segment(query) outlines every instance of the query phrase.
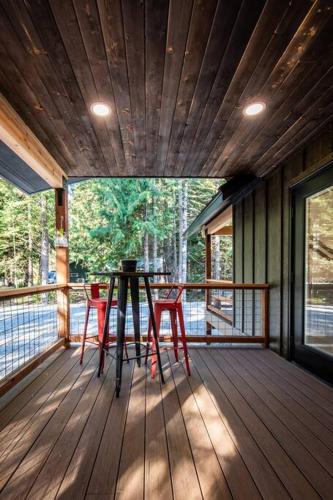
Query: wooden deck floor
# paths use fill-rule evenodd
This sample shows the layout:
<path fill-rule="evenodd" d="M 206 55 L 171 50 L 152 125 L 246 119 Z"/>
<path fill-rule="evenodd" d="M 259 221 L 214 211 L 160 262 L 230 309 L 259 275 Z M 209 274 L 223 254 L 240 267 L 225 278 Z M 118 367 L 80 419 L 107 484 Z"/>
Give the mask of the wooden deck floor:
<path fill-rule="evenodd" d="M 114 398 L 114 363 L 108 362 L 105 377 L 96 378 L 97 352 L 92 349 L 86 352 L 83 368 L 78 363 L 78 351 L 73 349 L 56 354 L 35 372 L 11 401 L 9 395 L 3 398 L 0 414 L 0 498 L 75 498 L 170 499 L 236 499 L 333 498 L 333 390 L 300 369 L 286 362 L 271 352 L 254 349 L 191 349 L 192 377 L 186 378 L 182 364 L 173 364 L 173 354 L 162 354 L 167 383 L 162 387 L 157 379 L 153 382 L 143 366 L 125 365 L 121 398 Z"/>

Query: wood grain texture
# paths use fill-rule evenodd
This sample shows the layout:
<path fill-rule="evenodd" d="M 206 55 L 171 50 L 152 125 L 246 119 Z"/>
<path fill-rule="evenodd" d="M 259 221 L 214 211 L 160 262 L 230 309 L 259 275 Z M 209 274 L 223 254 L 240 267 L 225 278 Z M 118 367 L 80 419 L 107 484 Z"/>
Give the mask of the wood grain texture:
<path fill-rule="evenodd" d="M 187 377 L 182 363 L 175 363 L 173 352 L 162 352 L 166 383 L 163 387 L 158 378 L 151 380 L 149 369 L 135 367 L 133 361 L 124 365 L 122 390 L 119 398 L 115 398 L 115 363 L 108 359 L 103 377 L 97 379 L 98 350 L 87 349 L 83 367 L 79 365 L 79 350 L 67 350 L 49 365 L 1 411 L 2 436 L 8 435 L 7 448 L 0 457 L 1 485 L 0 498 L 85 498 L 89 499 L 122 497 L 128 499 L 185 499 L 258 498 L 277 500 L 291 498 L 330 498 L 333 482 L 333 435 L 329 417 L 333 418 L 323 407 L 323 401 L 330 412 L 333 402 L 333 390 L 313 377 L 269 351 L 260 349 L 226 349 L 192 348 L 190 352 L 192 376 Z M 15 438 L 10 443 L 9 434 Z"/>
<path fill-rule="evenodd" d="M 333 8 L 331 0 L 235 0 L 231 2 L 224 0 L 81 0 L 28 0 L 24 2 L 0 2 L 0 91 L 69 177 L 112 176 L 197 176 L 220 177 L 248 171 L 264 176 L 319 131 L 322 125 L 333 118 L 333 84 L 332 53 Z M 243 106 L 256 99 L 266 100 L 267 110 L 263 115 L 253 119 L 244 118 Z M 110 105 L 111 113 L 105 120 L 94 116 L 89 107 L 97 100 Z"/>
<path fill-rule="evenodd" d="M 54 159 L 40 141 L 36 137 L 27 126 L 4 97 L 0 93 L 0 140 L 5 144 L 20 158 L 45 181 L 53 188 L 61 188 L 63 185 L 64 172 L 60 166 Z"/>

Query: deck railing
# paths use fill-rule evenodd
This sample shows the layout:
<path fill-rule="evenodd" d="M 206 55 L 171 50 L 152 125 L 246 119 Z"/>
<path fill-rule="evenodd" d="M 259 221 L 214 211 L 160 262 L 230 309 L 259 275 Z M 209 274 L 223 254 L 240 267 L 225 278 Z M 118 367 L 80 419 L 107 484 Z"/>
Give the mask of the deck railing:
<path fill-rule="evenodd" d="M 68 342 L 79 342 L 82 337 L 85 312 L 86 294 L 84 286 L 89 290 L 89 285 L 76 284 L 50 285 L 18 289 L 0 290 L 0 395 L 22 378 L 58 347 Z M 268 346 L 268 285 L 264 284 L 215 283 L 186 284 L 182 299 L 187 339 L 189 343 L 259 343 Z M 148 320 L 148 306 L 143 288 L 140 292 L 140 304 L 142 341 L 146 339 Z M 153 299 L 163 298 L 174 285 L 167 283 L 151 283 Z M 161 342 L 171 342 L 171 331 L 169 317 L 163 316 L 160 330 Z M 133 324 L 130 304 L 125 333 L 129 341 L 133 339 Z M 110 335 L 115 340 L 116 324 L 116 310 L 113 308 L 110 319 Z M 92 313 L 89 325 L 89 334 L 97 335 L 97 324 Z M 69 332 L 66 325 L 68 316 L 71 318 Z M 106 294 L 107 285 L 103 285 Z M 68 312 L 68 294 L 70 299 Z"/>
<path fill-rule="evenodd" d="M 268 344 L 268 284 L 242 284 L 213 282 L 215 283 L 186 284 L 182 299 L 187 338 L 188 342 L 223 343 L 253 343 Z M 83 332 L 86 294 L 84 288 L 89 289 L 89 285 L 77 284 L 70 284 L 70 306 L 71 310 L 70 339 L 74 341 L 80 341 Z M 144 290 L 140 290 L 140 315 L 142 340 L 145 340 L 148 324 L 148 307 Z M 167 283 L 151 283 L 153 299 L 162 298 L 175 285 Z M 171 330 L 168 316 L 166 312 L 162 320 L 160 333 L 161 340 L 167 342 L 171 340 Z M 126 334 L 128 338 L 133 338 L 133 325 L 130 302 L 126 326 Z M 110 336 L 115 339 L 116 323 L 116 310 L 112 309 L 110 319 Z M 89 323 L 89 335 L 95 335 L 97 327 L 97 322 L 92 313 Z M 103 285 L 106 293 L 107 285 Z"/>
<path fill-rule="evenodd" d="M 41 362 L 43 358 L 60 345 L 64 343 L 64 339 L 59 339 L 59 316 L 58 312 L 59 302 L 59 293 L 65 287 L 60 285 L 47 285 L 17 289 L 0 290 L 0 393 L 12 385 L 28 371 Z"/>

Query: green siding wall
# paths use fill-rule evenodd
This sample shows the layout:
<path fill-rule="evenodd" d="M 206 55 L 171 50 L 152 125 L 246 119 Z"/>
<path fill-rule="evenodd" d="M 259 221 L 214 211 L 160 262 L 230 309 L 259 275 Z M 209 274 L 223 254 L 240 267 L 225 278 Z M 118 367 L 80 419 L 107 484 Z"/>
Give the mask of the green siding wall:
<path fill-rule="evenodd" d="M 291 190 L 292 186 L 308 177 L 333 160 L 333 127 L 330 123 L 323 129 L 321 134 L 276 168 L 255 191 L 234 206 L 234 281 L 239 282 L 267 282 L 271 284 L 269 308 L 270 347 L 287 358 L 289 354 L 290 332 L 290 272 L 291 268 L 290 257 L 291 234 L 290 225 L 291 203 Z M 242 319 L 240 313 L 242 302 L 242 296 L 237 296 L 235 302 L 235 321 L 237 327 L 241 327 Z"/>

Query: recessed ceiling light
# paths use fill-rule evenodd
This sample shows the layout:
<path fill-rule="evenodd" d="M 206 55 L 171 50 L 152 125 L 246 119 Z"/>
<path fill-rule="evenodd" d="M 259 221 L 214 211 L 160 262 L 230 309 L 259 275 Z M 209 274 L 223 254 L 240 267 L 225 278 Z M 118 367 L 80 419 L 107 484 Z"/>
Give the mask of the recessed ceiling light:
<path fill-rule="evenodd" d="M 106 104 L 102 102 L 96 102 L 92 104 L 90 108 L 92 112 L 98 116 L 104 117 L 105 116 L 109 115 L 111 111 L 109 106 Z"/>
<path fill-rule="evenodd" d="M 243 111 L 244 115 L 248 116 L 252 116 L 256 115 L 260 113 L 266 109 L 266 104 L 263 102 L 255 102 L 245 107 Z"/>

